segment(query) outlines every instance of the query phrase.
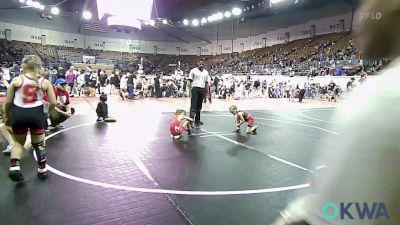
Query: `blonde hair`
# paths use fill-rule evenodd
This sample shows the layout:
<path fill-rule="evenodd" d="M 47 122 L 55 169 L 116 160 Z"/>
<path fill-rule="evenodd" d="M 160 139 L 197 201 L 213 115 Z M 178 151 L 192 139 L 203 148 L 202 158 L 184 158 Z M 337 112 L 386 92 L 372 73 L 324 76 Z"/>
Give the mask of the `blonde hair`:
<path fill-rule="evenodd" d="M 40 58 L 38 56 L 34 55 L 27 55 L 23 58 L 22 62 L 23 66 L 22 64 L 23 73 L 28 73 L 32 75 L 35 79 L 39 79 L 38 78 L 41 68 L 42 63 Z"/>
<path fill-rule="evenodd" d="M 233 110 L 237 110 L 237 106 L 233 105 L 229 107 L 229 111 L 232 112 Z"/>
<path fill-rule="evenodd" d="M 181 109 L 177 109 L 175 113 L 175 116 L 177 116 L 181 114 L 182 114 L 186 115 L 186 111 Z"/>

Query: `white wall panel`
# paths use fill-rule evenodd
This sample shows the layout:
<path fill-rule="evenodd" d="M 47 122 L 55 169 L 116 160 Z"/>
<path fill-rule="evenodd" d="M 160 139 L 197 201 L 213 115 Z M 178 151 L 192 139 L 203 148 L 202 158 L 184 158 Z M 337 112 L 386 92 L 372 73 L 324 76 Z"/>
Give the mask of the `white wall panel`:
<path fill-rule="evenodd" d="M 111 51 L 122 52 L 123 48 L 123 43 L 119 42 L 106 42 L 105 48 L 107 51 Z"/>

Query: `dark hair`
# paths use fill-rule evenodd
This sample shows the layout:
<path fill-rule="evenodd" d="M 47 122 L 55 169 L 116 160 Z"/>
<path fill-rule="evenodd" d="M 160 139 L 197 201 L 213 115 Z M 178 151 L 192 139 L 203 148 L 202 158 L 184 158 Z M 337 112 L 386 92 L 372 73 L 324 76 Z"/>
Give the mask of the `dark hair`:
<path fill-rule="evenodd" d="M 102 94 L 100 96 L 100 101 L 105 102 L 107 101 L 107 96 L 103 91 Z"/>

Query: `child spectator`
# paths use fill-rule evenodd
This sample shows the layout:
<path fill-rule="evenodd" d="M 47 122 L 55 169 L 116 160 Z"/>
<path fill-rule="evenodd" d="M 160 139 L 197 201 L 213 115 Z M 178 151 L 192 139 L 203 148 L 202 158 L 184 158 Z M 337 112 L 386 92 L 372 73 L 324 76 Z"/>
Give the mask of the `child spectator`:
<path fill-rule="evenodd" d="M 109 117 L 108 112 L 108 104 L 106 103 L 107 99 L 107 95 L 103 92 L 100 97 L 100 101 L 97 106 L 96 110 L 97 116 L 98 117 L 97 122 L 114 122 L 117 121 L 113 118 Z"/>

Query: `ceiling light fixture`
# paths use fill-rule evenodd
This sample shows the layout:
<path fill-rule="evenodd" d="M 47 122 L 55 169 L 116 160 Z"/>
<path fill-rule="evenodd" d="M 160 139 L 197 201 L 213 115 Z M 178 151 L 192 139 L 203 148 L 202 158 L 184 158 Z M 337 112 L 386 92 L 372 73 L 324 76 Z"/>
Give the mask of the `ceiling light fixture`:
<path fill-rule="evenodd" d="M 222 20 L 224 16 L 222 12 L 220 12 L 216 14 L 217 21 L 218 20 Z"/>
<path fill-rule="evenodd" d="M 33 7 L 35 8 L 39 8 L 41 4 L 38 2 L 33 2 Z"/>
<path fill-rule="evenodd" d="M 33 6 L 34 2 L 31 0 L 27 0 L 26 3 L 28 6 Z"/>
<path fill-rule="evenodd" d="M 190 22 L 186 19 L 185 20 L 184 18 L 183 23 L 186 27 L 189 23 Z"/>
<path fill-rule="evenodd" d="M 283 1 L 285 0 L 270 0 L 271 4 L 275 4 Z"/>
<path fill-rule="evenodd" d="M 242 12 L 243 11 L 239 8 L 233 8 L 232 10 L 232 14 L 236 16 L 240 15 Z"/>
<path fill-rule="evenodd" d="M 51 13 L 54 15 L 59 15 L 60 11 L 59 8 L 55 7 L 52 7 L 51 9 Z"/>
<path fill-rule="evenodd" d="M 89 20 L 93 17 L 92 16 L 91 12 L 87 11 L 84 11 L 82 15 L 85 20 Z"/>
<path fill-rule="evenodd" d="M 227 19 L 228 18 L 231 16 L 231 12 L 227 11 L 224 13 L 224 15 Z"/>
<path fill-rule="evenodd" d="M 199 24 L 199 20 L 197 19 L 193 19 L 192 22 L 193 27 L 194 26 L 198 26 Z"/>

